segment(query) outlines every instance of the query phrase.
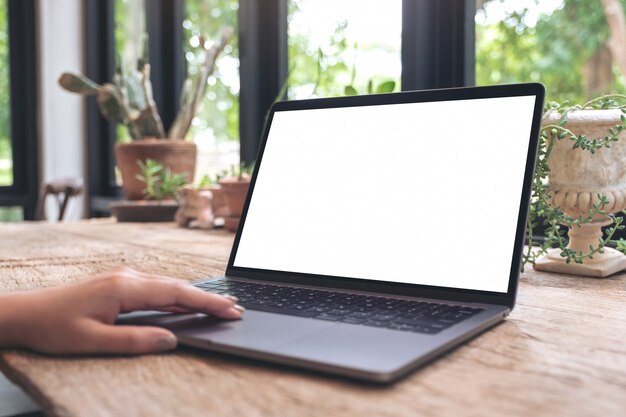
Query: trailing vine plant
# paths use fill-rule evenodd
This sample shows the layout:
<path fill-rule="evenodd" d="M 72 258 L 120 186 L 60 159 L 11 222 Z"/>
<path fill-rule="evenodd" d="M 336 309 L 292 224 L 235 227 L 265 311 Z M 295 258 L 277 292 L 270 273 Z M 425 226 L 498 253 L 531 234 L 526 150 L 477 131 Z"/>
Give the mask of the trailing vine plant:
<path fill-rule="evenodd" d="M 618 140 L 618 136 L 626 127 L 626 95 L 612 94 L 599 97 L 580 105 L 561 104 L 554 102 L 547 103 L 544 109 L 544 120 L 554 113 L 561 115 L 557 123 L 543 126 L 540 133 L 538 152 L 527 225 L 527 247 L 522 259 L 522 272 L 527 263 L 534 264 L 536 260 L 553 248 L 559 248 L 566 262 L 583 263 L 583 259 L 592 259 L 594 255 L 604 252 L 605 246 L 612 246 L 626 254 L 626 239 L 614 239 L 616 231 L 625 229 L 622 217 L 606 213 L 603 208 L 610 201 L 604 194 L 598 194 L 596 202 L 586 215 L 575 217 L 565 214 L 562 209 L 551 205 L 552 194 L 549 187 L 548 180 L 550 169 L 548 162 L 555 140 L 570 140 L 574 149 L 593 153 L 602 148 L 608 148 Z M 609 129 L 603 138 L 590 138 L 585 135 L 577 135 L 567 128 L 568 115 L 573 111 L 585 109 L 620 109 L 622 112 L 619 123 Z M 567 248 L 567 239 L 566 234 L 569 228 L 592 222 L 597 215 L 608 215 L 612 222 L 604 231 L 596 246 L 590 246 L 588 251 L 584 252 Z M 541 224 L 545 229 L 545 238 L 540 241 L 533 236 Z M 626 214 L 626 209 L 621 213 Z"/>

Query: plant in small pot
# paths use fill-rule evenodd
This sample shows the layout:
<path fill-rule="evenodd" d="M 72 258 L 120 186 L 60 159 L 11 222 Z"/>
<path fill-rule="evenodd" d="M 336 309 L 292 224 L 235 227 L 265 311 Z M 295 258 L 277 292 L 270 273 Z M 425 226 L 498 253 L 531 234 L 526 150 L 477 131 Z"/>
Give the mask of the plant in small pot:
<path fill-rule="evenodd" d="M 95 96 L 102 115 L 111 122 L 123 124 L 127 129 L 132 139 L 132 143 L 118 143 L 115 150 L 117 164 L 122 176 L 124 194 L 128 200 L 139 200 L 144 198 L 144 184 L 136 177 L 140 173 L 137 161 L 153 160 L 175 174 L 185 173 L 185 179 L 191 183 L 195 172 L 196 156 L 196 144 L 184 140 L 191 126 L 193 119 L 205 96 L 208 77 L 213 73 L 217 57 L 233 36 L 233 29 L 229 27 L 224 30 L 220 41 L 206 48 L 204 39 L 200 38 L 200 45 L 204 50 L 205 58 L 195 77 L 189 76 L 184 82 L 180 100 L 180 109 L 172 125 L 166 133 L 160 116 L 153 98 L 150 76 L 150 66 L 147 61 L 147 50 L 144 46 L 143 58 L 138 60 L 136 69 L 126 72 L 121 64 L 116 69 L 112 83 L 98 84 L 84 76 L 71 73 L 63 73 L 59 79 L 59 84 L 68 91 L 88 96 Z"/>
<path fill-rule="evenodd" d="M 233 166 L 230 171 L 226 171 L 218 182 L 220 186 L 226 207 L 227 214 L 224 218 L 224 225 L 225 229 L 234 232 L 237 230 L 250 183 L 251 175 L 254 166 L 248 166 L 241 164 L 238 166 Z"/>
<path fill-rule="evenodd" d="M 118 202 L 111 205 L 112 211 L 119 221 L 157 222 L 172 221 L 179 206 L 180 191 L 186 183 L 186 173 L 174 173 L 151 158 L 144 161 L 138 160 L 137 162 L 140 172 L 137 176 L 137 180 L 144 184 L 143 194 L 144 199 L 131 202 Z"/>
<path fill-rule="evenodd" d="M 626 252 L 626 240 L 614 238 L 617 231 L 624 229 L 623 218 L 614 214 L 625 213 L 626 205 L 626 95 L 606 95 L 580 105 L 550 103 L 546 106 L 539 141 L 539 148 L 527 228 L 528 247 L 523 257 L 523 264 L 531 263 L 538 270 L 596 277 L 605 277 L 626 269 L 626 257 L 622 252 Z M 545 230 L 545 237 L 542 242 L 536 241 L 533 235 L 540 226 Z"/>

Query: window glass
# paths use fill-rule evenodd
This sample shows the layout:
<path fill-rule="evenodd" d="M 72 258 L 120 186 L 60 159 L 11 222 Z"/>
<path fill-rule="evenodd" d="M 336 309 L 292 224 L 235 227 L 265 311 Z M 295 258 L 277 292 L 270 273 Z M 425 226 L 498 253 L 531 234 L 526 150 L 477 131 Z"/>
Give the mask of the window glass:
<path fill-rule="evenodd" d="M 388 92 L 392 88 L 398 91 L 400 86 L 401 64 L 401 29 L 402 13 L 401 0 L 389 0 L 382 2 L 375 0 L 360 0 L 356 8 L 354 0 L 289 0 L 288 32 L 289 58 L 289 85 L 288 98 L 294 99 L 351 94 L 364 94 L 370 92 Z"/>
<path fill-rule="evenodd" d="M 593 97 L 611 92 L 624 93 L 626 89 L 626 43 L 611 47 L 610 38 L 624 39 L 626 34 L 612 31 L 607 21 L 607 6 L 612 3 L 619 6 L 615 9 L 624 14 L 626 0 L 541 0 L 478 0 L 476 20 L 476 78 L 479 85 L 534 81 L 546 84 L 548 100 L 561 102 L 567 100 L 578 103 L 582 103 Z"/>
<path fill-rule="evenodd" d="M 13 184 L 13 164 L 11 144 L 10 113 L 10 93 L 9 62 L 9 42 L 8 29 L 7 6 L 7 0 L 0 0 L 0 61 L 3 65 L 0 65 L 0 186 L 9 186 Z"/>
<path fill-rule="evenodd" d="M 13 206 L 11 207 L 0 207 L 0 222 L 18 222 L 23 221 L 24 217 L 23 216 L 23 208 L 18 206 Z"/>
<path fill-rule="evenodd" d="M 116 66 L 121 64 L 126 72 L 136 69 L 137 61 L 144 53 L 145 36 L 144 35 L 146 29 L 144 0 L 115 0 L 114 7 L 115 29 L 114 28 L 115 48 L 115 58 Z M 131 138 L 126 127 L 119 123 L 116 127 L 117 138 L 119 142 L 130 142 Z M 118 177 L 118 183 L 121 183 Z"/>
<path fill-rule="evenodd" d="M 188 137 L 196 143 L 198 148 L 198 158 L 196 178 L 200 179 L 206 175 L 213 177 L 218 173 L 239 163 L 240 158 L 239 149 L 239 69 L 237 27 L 237 13 L 239 6 L 238 0 L 185 0 L 185 17 L 183 23 L 185 60 L 188 72 L 191 76 L 196 75 L 205 56 L 199 47 L 202 37 L 207 46 L 219 40 L 224 29 L 228 26 L 234 28 L 234 35 L 217 60 L 214 73 L 207 78 L 208 85 L 204 100 L 193 121 Z"/>

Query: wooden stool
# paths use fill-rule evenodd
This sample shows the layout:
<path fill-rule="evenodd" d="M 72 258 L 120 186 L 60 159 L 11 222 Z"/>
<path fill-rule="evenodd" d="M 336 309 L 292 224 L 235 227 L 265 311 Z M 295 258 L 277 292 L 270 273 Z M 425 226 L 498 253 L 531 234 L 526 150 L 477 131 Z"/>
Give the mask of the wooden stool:
<path fill-rule="evenodd" d="M 57 201 L 59 208 L 58 220 L 61 221 L 65 213 L 70 198 L 78 196 L 83 193 L 83 180 L 80 178 L 65 178 L 61 179 L 58 179 L 47 182 L 43 182 L 41 186 L 39 196 L 35 220 L 45 220 L 45 215 L 44 211 L 46 199 L 50 195 L 54 195 Z"/>

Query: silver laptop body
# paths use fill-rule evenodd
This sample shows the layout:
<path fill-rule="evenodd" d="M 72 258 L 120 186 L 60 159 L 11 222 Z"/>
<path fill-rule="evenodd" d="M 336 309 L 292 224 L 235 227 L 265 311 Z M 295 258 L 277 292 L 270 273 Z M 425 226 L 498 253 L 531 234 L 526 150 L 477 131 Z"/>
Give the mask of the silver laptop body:
<path fill-rule="evenodd" d="M 224 321 L 200 315 L 135 315 L 132 320 L 173 328 L 180 344 L 374 382 L 391 382 L 500 322 L 514 307 L 544 94 L 542 84 L 513 85 L 436 90 L 284 102 L 276 103 L 271 109 L 241 221 L 224 277 L 198 281 L 206 289 L 249 283 L 300 294 L 321 291 L 359 298 L 394 305 L 441 305 L 453 312 L 475 312 L 456 324 L 424 333 L 394 317 L 395 324 L 347 319 L 325 313 L 331 320 L 282 314 L 280 310 L 248 308 L 242 320 Z"/>

